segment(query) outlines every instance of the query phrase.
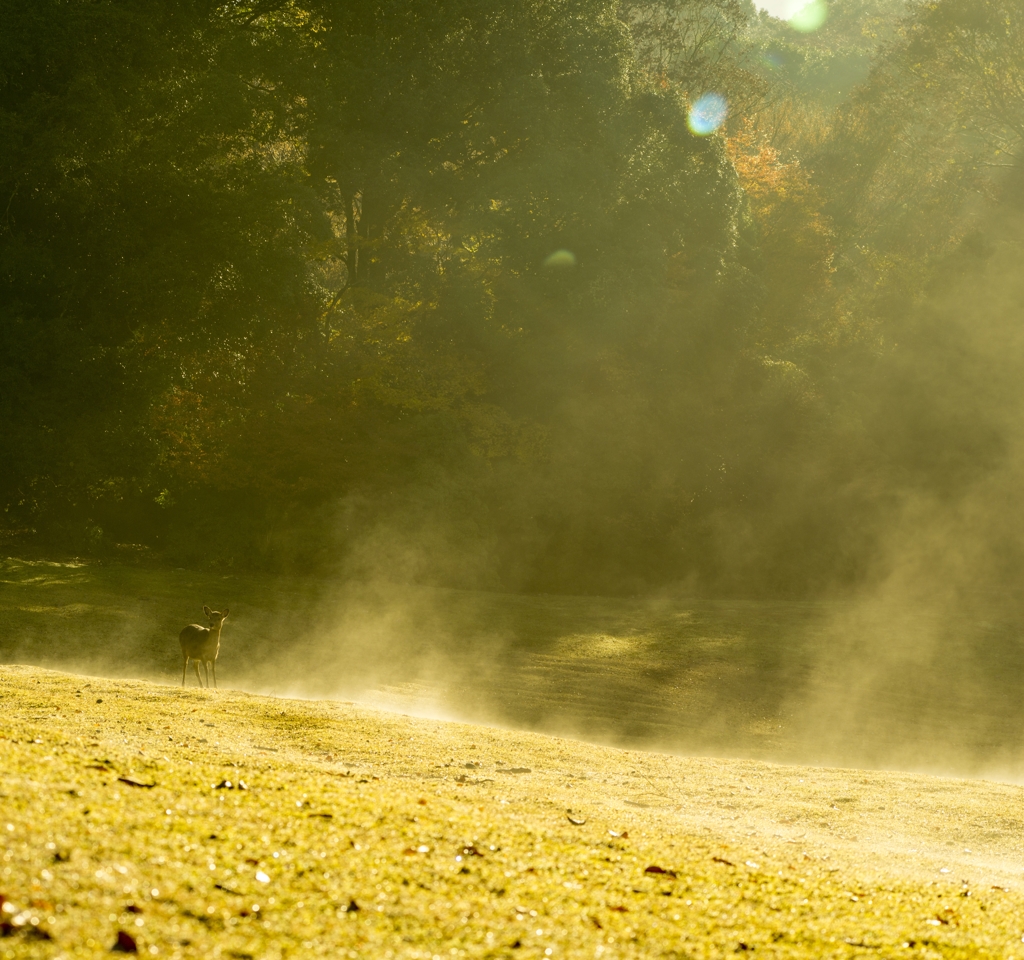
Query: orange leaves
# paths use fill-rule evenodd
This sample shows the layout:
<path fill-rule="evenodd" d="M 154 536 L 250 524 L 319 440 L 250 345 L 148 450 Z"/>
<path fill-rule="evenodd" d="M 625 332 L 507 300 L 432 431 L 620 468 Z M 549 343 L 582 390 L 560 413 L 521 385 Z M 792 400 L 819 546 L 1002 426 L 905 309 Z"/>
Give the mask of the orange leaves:
<path fill-rule="evenodd" d="M 740 133 L 727 141 L 727 150 L 751 207 L 751 212 L 762 238 L 783 231 L 788 242 L 797 244 L 825 266 L 831 262 L 831 226 L 820 211 L 822 200 L 799 160 L 784 162 L 778 150 L 767 144 L 759 143 L 749 121 Z"/>
<path fill-rule="evenodd" d="M 822 211 L 822 198 L 799 161 L 785 161 L 774 147 L 760 141 L 751 123 L 747 122 L 739 134 L 728 141 L 727 150 L 747 199 L 755 250 L 750 266 L 762 282 L 761 318 L 762 326 L 760 346 L 766 349 L 780 346 L 802 329 L 813 299 L 819 299 L 829 283 L 834 252 L 834 238 L 831 224 Z"/>
<path fill-rule="evenodd" d="M 174 473 L 190 475 L 194 480 L 207 480 L 217 429 L 210 402 L 201 393 L 173 385 L 152 412 L 152 424 L 160 444 L 160 461 Z"/>

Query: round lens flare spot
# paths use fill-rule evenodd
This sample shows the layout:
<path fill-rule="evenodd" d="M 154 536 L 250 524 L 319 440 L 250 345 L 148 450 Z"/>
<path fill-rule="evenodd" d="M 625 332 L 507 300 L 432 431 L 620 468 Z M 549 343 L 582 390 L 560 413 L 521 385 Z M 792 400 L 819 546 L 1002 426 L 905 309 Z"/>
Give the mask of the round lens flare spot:
<path fill-rule="evenodd" d="M 728 112 L 728 104 L 725 97 L 717 93 L 710 92 L 704 94 L 695 101 L 689 110 L 688 124 L 691 131 L 695 134 L 701 136 L 706 136 L 717 130 L 725 120 Z"/>
<path fill-rule="evenodd" d="M 544 266 L 550 268 L 567 268 L 575 266 L 576 262 L 576 257 L 572 252 L 566 249 L 559 249 L 550 254 L 544 261 Z"/>
<path fill-rule="evenodd" d="M 796 12 L 789 20 L 790 26 L 795 30 L 802 33 L 810 33 L 816 31 L 827 21 L 829 12 L 826 0 L 812 0 Z"/>

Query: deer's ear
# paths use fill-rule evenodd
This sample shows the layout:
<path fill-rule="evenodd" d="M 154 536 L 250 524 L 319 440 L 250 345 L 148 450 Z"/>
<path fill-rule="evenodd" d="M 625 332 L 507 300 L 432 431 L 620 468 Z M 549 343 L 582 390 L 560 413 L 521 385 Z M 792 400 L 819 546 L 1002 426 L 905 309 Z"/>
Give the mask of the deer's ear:
<path fill-rule="evenodd" d="M 204 612 L 208 617 L 212 615 L 212 612 L 210 607 L 206 605 L 204 605 L 203 610 L 204 608 Z"/>
<path fill-rule="evenodd" d="M 229 610 L 226 608 L 223 612 L 223 618 L 225 618 L 228 616 Z"/>

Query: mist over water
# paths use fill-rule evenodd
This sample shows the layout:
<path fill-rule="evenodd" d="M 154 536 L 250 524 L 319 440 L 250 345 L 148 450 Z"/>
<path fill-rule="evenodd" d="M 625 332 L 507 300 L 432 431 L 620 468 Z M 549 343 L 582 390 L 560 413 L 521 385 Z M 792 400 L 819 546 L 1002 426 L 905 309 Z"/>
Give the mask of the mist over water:
<path fill-rule="evenodd" d="M 252 582 L 118 570 L 81 570 L 75 584 L 6 569 L 4 662 L 32 662 L 58 669 L 112 676 L 144 676 L 175 687 L 182 676 L 175 635 L 192 616 L 196 593 L 232 607 L 223 635 L 217 676 L 222 687 L 287 697 L 343 699 L 405 714 L 528 729 L 635 749 L 1019 779 L 1024 761 L 1018 729 L 1024 719 L 1017 680 L 1024 662 L 1014 622 L 981 619 L 975 610 L 944 611 L 885 594 L 843 601 L 704 600 L 669 594 L 645 598 L 503 594 L 385 582 Z M 60 642 L 71 631 L 77 640 L 72 653 Z"/>
<path fill-rule="evenodd" d="M 870 491 L 883 506 L 871 517 L 876 546 L 862 582 L 852 587 L 840 584 L 816 601 L 700 598 L 685 584 L 630 599 L 593 596 L 523 596 L 406 586 L 381 579 L 346 592 L 321 639 L 311 639 L 349 694 L 400 709 L 451 712 L 452 716 L 537 728 L 587 739 L 672 750 L 724 752 L 810 762 L 1019 777 L 1024 753 L 1024 606 L 1021 589 L 1024 469 L 1024 241 L 1014 180 L 982 215 L 985 249 L 959 255 L 916 306 L 905 333 L 915 349 L 874 384 L 868 419 L 874 448 L 897 445 L 907 451 L 908 472 Z M 403 570 L 411 580 L 458 567 L 460 578 L 486 581 L 496 557 L 478 540 L 438 526 L 423 540 L 407 520 L 376 532 L 352 554 L 360 571 Z M 859 481 L 868 486 L 880 482 L 868 458 Z M 724 525 L 718 550 L 729 551 L 735 531 Z M 803 471 L 817 474 L 828 467 L 809 456 Z"/>

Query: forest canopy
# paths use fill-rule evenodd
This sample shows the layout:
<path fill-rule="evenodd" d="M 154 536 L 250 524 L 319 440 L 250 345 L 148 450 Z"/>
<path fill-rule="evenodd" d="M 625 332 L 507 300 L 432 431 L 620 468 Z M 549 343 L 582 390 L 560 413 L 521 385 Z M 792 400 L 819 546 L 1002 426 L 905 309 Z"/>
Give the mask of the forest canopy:
<path fill-rule="evenodd" d="M 1000 571 L 1012 569 L 1024 516 L 1015 505 L 1021 405 L 1020 291 L 1002 281 L 1021 272 L 1024 200 L 1024 5 L 1018 0 L 834 0 L 818 30 L 804 33 L 740 0 L 451 0 L 265 0 L 0 0 L 0 547 L 197 564 L 368 575 L 495 589 L 629 592 L 682 583 L 707 591 L 812 595 L 871 577 L 892 528 L 925 511 L 999 500 Z"/>

